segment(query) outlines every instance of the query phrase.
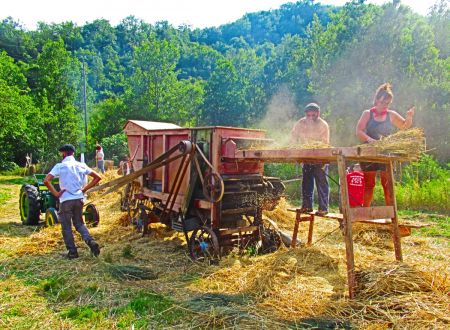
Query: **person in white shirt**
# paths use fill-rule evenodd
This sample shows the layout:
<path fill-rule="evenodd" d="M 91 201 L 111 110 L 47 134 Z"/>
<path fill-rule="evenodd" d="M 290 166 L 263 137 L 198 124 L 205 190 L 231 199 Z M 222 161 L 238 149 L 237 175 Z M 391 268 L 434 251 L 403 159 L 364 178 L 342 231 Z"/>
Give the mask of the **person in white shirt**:
<path fill-rule="evenodd" d="M 97 257 L 100 253 L 100 248 L 97 242 L 93 239 L 84 223 L 82 216 L 83 212 L 84 197 L 84 193 L 89 189 L 96 185 L 101 179 L 100 175 L 95 172 L 83 163 L 76 161 L 74 157 L 75 149 L 73 145 L 69 144 L 65 144 L 59 148 L 63 159 L 61 163 L 56 164 L 45 178 L 44 183 L 55 197 L 59 199 L 59 220 L 61 224 L 63 240 L 68 251 L 66 258 L 73 259 L 78 257 L 77 248 L 75 244 L 72 229 L 72 224 L 89 247 L 93 255 Z M 59 177 L 59 183 L 61 190 L 57 191 L 51 182 L 54 177 Z M 92 176 L 93 180 L 84 186 L 86 175 Z"/>
<path fill-rule="evenodd" d="M 97 144 L 96 147 L 96 154 L 97 166 L 100 172 L 101 171 L 103 175 L 105 173 L 104 164 L 104 153 L 102 148 L 101 145 Z"/>

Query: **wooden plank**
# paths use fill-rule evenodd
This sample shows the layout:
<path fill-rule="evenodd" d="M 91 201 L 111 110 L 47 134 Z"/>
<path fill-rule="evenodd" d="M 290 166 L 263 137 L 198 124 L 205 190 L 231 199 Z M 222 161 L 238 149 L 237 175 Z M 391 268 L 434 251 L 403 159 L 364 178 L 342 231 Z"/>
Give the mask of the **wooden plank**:
<path fill-rule="evenodd" d="M 287 208 L 287 211 L 299 213 L 305 218 L 309 218 L 310 215 L 314 215 L 318 217 L 329 219 L 339 220 L 339 221 L 343 220 L 343 214 L 337 213 L 327 213 L 326 215 L 320 216 L 316 215 L 315 212 L 316 211 L 306 213 L 302 213 L 300 208 Z M 308 221 L 310 220 L 305 220 Z"/>
<path fill-rule="evenodd" d="M 389 162 L 386 167 L 386 169 L 388 176 L 388 182 L 391 194 L 392 203 L 393 203 L 394 214 L 392 218 L 392 227 L 394 247 L 396 260 L 403 261 L 401 246 L 401 241 L 400 232 L 398 224 L 397 205 L 395 194 L 394 178 L 393 171 L 393 167 L 392 162 Z"/>
<path fill-rule="evenodd" d="M 228 209 L 222 210 L 221 213 L 223 215 L 240 214 L 245 214 L 251 212 L 255 212 L 256 210 L 256 208 L 254 207 L 244 207 L 246 208 Z"/>
<path fill-rule="evenodd" d="M 347 160 L 372 161 L 384 163 L 388 163 L 392 159 L 404 159 L 400 156 L 394 156 L 382 154 L 376 147 L 342 147 L 340 148 L 328 148 L 306 149 L 278 149 L 266 150 L 262 149 L 256 150 L 240 150 L 236 151 L 234 158 L 224 158 L 225 161 L 254 160 L 259 160 L 267 162 L 336 162 L 336 155 L 343 155 Z"/>
<path fill-rule="evenodd" d="M 353 299 L 355 295 L 356 280 L 355 275 L 354 259 L 354 255 L 352 235 L 352 216 L 350 212 L 350 207 L 348 197 L 348 189 L 347 184 L 340 184 L 340 196 L 343 215 L 344 220 L 343 221 L 344 235 L 346 250 L 346 257 L 347 271 L 348 281 L 349 295 L 350 299 Z M 340 181 L 342 183 L 346 183 L 346 166 L 345 157 L 341 155 L 337 155 L 337 160 L 338 170 Z"/>
<path fill-rule="evenodd" d="M 220 230 L 219 232 L 219 236 L 223 236 L 232 234 L 236 233 L 240 233 L 253 232 L 257 230 L 258 230 L 258 226 L 246 226 L 248 227 L 243 227 L 230 229 Z"/>
<path fill-rule="evenodd" d="M 376 206 L 374 207 L 360 207 L 350 208 L 350 212 L 353 222 L 361 221 L 363 220 L 384 219 L 386 218 L 391 219 L 395 215 L 393 206 Z"/>
<path fill-rule="evenodd" d="M 200 199 L 195 199 L 194 201 L 194 205 L 196 208 L 203 209 L 211 209 L 212 205 L 214 204 L 209 201 Z"/>

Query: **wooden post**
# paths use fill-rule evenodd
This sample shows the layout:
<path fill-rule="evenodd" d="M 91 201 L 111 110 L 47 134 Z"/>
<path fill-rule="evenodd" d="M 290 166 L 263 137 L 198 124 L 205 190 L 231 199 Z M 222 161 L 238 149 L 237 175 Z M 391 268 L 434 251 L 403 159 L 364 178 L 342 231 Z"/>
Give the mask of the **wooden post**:
<path fill-rule="evenodd" d="M 301 218 L 301 214 L 297 209 L 296 214 L 296 219 L 294 228 L 293 233 L 293 235 L 291 243 L 291 247 L 294 248 L 296 247 L 298 233 L 299 225 Z"/>
<path fill-rule="evenodd" d="M 307 245 L 310 246 L 311 246 L 313 237 L 314 219 L 314 215 L 312 214 L 310 215 L 309 224 L 308 236 Z"/>
<path fill-rule="evenodd" d="M 346 168 L 345 157 L 341 155 L 337 155 L 337 160 L 338 170 L 340 182 L 340 197 L 342 208 L 343 218 L 344 236 L 346 249 L 346 253 L 347 273 L 348 279 L 349 295 L 350 299 L 353 299 L 355 295 L 355 289 L 356 283 L 354 265 L 354 253 L 353 249 L 352 228 L 352 222 L 349 203 L 347 182 L 346 179 Z"/>
<path fill-rule="evenodd" d="M 398 223 L 397 206 L 395 193 L 394 180 L 392 160 L 386 166 L 386 172 L 387 170 L 389 189 L 390 189 L 392 205 L 394 209 L 394 215 L 392 219 L 391 217 L 392 223 L 392 231 L 394 247 L 395 255 L 397 261 L 403 261 L 401 246 L 400 233 Z"/>

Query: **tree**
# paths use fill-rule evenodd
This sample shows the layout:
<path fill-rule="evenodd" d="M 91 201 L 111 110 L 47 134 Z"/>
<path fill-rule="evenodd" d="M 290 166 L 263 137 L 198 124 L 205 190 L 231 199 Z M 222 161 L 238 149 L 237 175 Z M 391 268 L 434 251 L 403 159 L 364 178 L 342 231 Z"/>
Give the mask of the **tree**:
<path fill-rule="evenodd" d="M 39 55 L 34 68 L 36 71 L 38 79 L 36 88 L 32 92 L 37 104 L 41 111 L 41 115 L 43 119 L 43 129 L 46 135 L 43 145 L 44 151 L 48 154 L 56 154 L 58 146 L 63 142 L 76 144 L 80 135 L 82 124 L 81 117 L 74 105 L 77 95 L 76 91 L 80 89 L 81 76 L 80 73 L 80 63 L 69 54 L 65 49 L 62 39 L 56 41 L 48 41 Z"/>
<path fill-rule="evenodd" d="M 226 59 L 222 59 L 217 62 L 217 65 L 205 87 L 205 92 L 204 111 L 201 119 L 201 123 L 209 125 L 238 125 L 238 118 L 240 117 L 241 105 L 243 102 L 243 94 L 238 85 L 238 78 L 236 70 L 232 62 Z"/>
<path fill-rule="evenodd" d="M 166 40 L 158 40 L 154 38 L 149 42 L 142 43 L 142 46 L 136 48 L 133 57 L 133 66 L 135 70 L 133 74 L 128 81 L 125 99 L 130 108 L 129 116 L 134 119 L 173 121 L 181 125 L 191 122 L 193 110 L 199 107 L 202 102 L 203 89 L 201 84 L 196 82 L 194 79 L 188 80 L 178 80 L 177 76 L 178 72 L 175 70 L 179 57 L 179 50 L 171 43 Z"/>
<path fill-rule="evenodd" d="M 40 137 L 42 133 L 39 128 L 41 119 L 32 99 L 28 94 L 26 86 L 26 80 L 19 67 L 14 63 L 13 59 L 4 52 L 0 52 L 0 98 L 2 101 L 0 107 L 0 146 L 0 169 L 7 169 L 11 162 L 24 163 L 26 153 L 31 152 L 37 155 L 37 149 L 41 141 Z"/>

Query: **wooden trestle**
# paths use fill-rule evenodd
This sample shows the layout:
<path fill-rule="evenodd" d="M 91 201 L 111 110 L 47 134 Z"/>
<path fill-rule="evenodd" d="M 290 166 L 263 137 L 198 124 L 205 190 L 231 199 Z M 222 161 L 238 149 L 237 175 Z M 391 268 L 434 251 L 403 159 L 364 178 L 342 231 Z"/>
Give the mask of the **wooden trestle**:
<path fill-rule="evenodd" d="M 385 163 L 390 183 L 390 187 L 392 194 L 392 205 L 373 207 L 366 207 L 350 208 L 347 184 L 340 184 L 340 199 L 342 210 L 342 220 L 341 220 L 346 250 L 346 257 L 349 295 L 351 299 L 355 296 L 356 281 L 355 274 L 355 265 L 352 234 L 352 224 L 355 222 L 369 222 L 376 219 L 391 219 L 392 233 L 396 260 L 403 261 L 401 243 L 394 186 L 393 166 L 392 163 L 395 160 L 406 160 L 401 157 L 381 154 L 375 147 L 346 147 L 342 148 L 300 149 L 262 150 L 236 150 L 235 157 L 228 160 L 237 161 L 260 160 L 265 162 L 282 163 L 337 163 L 339 178 L 341 183 L 346 183 L 346 161 L 368 162 Z M 303 219 L 297 211 L 297 231 L 299 221 L 310 221 L 308 239 L 308 243 L 311 245 L 314 220 L 314 215 L 304 215 Z M 293 244 L 295 247 L 295 240 Z"/>

